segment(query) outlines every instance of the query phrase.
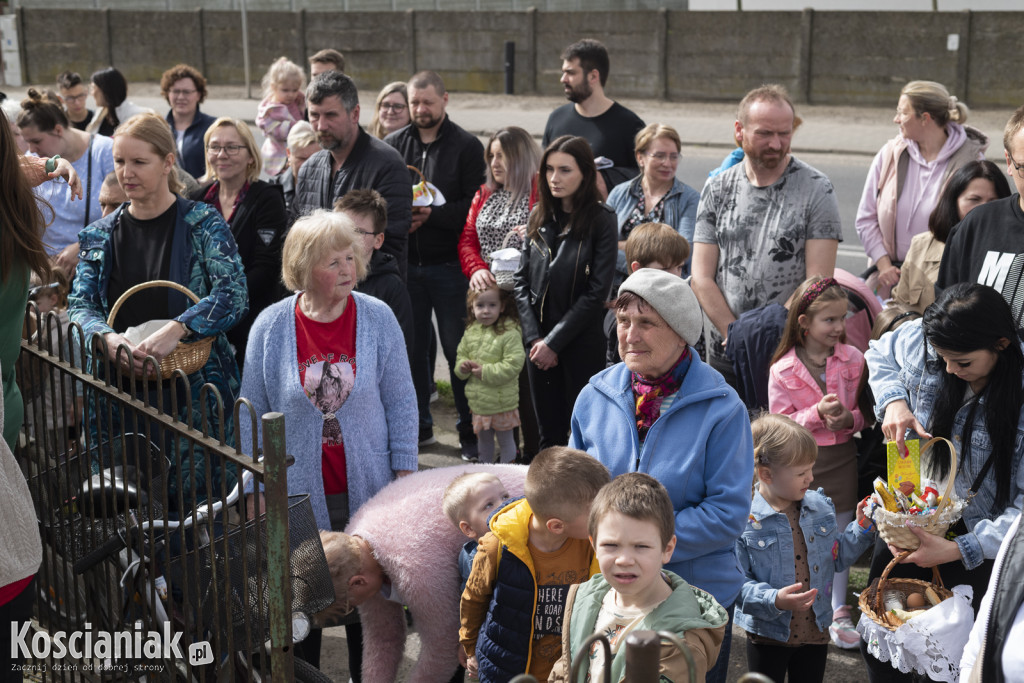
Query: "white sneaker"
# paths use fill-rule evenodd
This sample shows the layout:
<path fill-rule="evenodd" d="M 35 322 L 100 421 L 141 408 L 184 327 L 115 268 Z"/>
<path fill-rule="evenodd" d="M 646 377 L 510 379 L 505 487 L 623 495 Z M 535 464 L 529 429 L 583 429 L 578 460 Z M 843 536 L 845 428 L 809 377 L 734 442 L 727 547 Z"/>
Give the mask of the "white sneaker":
<path fill-rule="evenodd" d="M 834 645 L 843 649 L 855 649 L 859 647 L 860 637 L 851 618 L 851 609 L 849 605 L 844 605 L 834 611 L 834 618 L 832 623 L 829 628 L 830 637 Z"/>

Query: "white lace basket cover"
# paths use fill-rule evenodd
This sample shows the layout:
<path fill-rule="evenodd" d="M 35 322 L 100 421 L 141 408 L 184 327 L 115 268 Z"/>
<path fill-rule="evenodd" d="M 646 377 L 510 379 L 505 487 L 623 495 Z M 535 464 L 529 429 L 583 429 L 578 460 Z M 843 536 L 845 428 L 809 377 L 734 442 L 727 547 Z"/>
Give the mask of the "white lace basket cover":
<path fill-rule="evenodd" d="M 972 605 L 973 589 L 968 585 L 960 585 L 952 588 L 953 596 L 903 624 L 894 631 L 889 630 L 863 615 L 856 627 L 866 643 L 868 653 L 883 662 L 888 662 L 896 669 L 903 673 L 914 672 L 925 675 L 934 680 L 956 683 L 960 680 L 960 660 L 967 643 L 974 620 Z"/>

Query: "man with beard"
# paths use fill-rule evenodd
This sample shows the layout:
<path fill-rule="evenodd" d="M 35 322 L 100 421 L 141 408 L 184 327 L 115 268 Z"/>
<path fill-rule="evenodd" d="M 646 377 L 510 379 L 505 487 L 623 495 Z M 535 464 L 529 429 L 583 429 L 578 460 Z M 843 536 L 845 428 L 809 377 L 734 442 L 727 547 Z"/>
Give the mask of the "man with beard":
<path fill-rule="evenodd" d="M 434 442 L 430 404 L 430 381 L 433 371 L 429 348 L 434 334 L 432 314 L 436 317 L 441 348 L 448 362 L 454 399 L 458 415 L 457 425 L 463 459 L 470 460 L 477 457 L 477 442 L 465 393 L 465 381 L 458 379 L 454 372 L 456 352 L 464 330 L 468 281 L 461 271 L 457 247 L 473 197 L 485 179 L 484 148 L 478 139 L 451 121 L 446 114 L 448 95 L 441 77 L 431 70 L 414 74 L 408 83 L 409 106 L 412 123 L 386 137 L 384 142 L 396 148 L 406 164 L 419 169 L 428 181 L 437 187 L 446 199 L 441 206 L 414 207 L 409 235 L 409 254 L 408 287 L 413 313 L 414 339 L 411 356 L 411 366 L 419 410 L 421 446 Z M 413 182 L 419 182 L 419 174 L 414 174 Z"/>
<path fill-rule="evenodd" d="M 597 40 L 583 39 L 567 47 L 561 56 L 563 60 L 561 81 L 568 103 L 551 112 L 546 125 L 542 143 L 545 149 L 550 142 L 563 135 L 581 136 L 589 142 L 596 157 L 605 157 L 613 163 L 613 167 L 602 169 L 598 176 L 598 186 L 603 199 L 615 185 L 637 177 L 639 170 L 634 152 L 634 137 L 646 125 L 635 113 L 607 97 L 604 92 L 609 70 L 609 57 L 606 47 Z"/>
<path fill-rule="evenodd" d="M 776 302 L 783 304 L 801 282 L 811 276 L 831 277 L 834 271 L 838 244 L 842 237 L 838 207 L 832 184 L 824 174 L 790 155 L 791 138 L 799 120 L 785 88 L 771 83 L 750 91 L 741 101 L 735 126 L 735 138 L 745 155 L 742 162 L 707 181 L 700 200 L 694 237 L 692 268 L 692 288 L 712 324 L 706 332 L 708 362 L 735 387 L 735 375 L 724 351 L 729 325 L 742 313 Z"/>
<path fill-rule="evenodd" d="M 387 201 L 387 225 L 382 251 L 394 255 L 404 280 L 406 274 L 408 234 L 410 226 L 412 194 L 405 162 L 395 150 L 367 133 L 359 125 L 359 106 L 357 89 L 351 78 L 337 71 L 328 71 L 317 76 L 307 88 L 306 95 L 309 119 L 322 149 L 310 157 L 300 168 L 295 184 L 295 194 L 291 210 L 293 220 L 317 209 L 331 210 L 335 201 L 353 189 L 374 189 Z"/>

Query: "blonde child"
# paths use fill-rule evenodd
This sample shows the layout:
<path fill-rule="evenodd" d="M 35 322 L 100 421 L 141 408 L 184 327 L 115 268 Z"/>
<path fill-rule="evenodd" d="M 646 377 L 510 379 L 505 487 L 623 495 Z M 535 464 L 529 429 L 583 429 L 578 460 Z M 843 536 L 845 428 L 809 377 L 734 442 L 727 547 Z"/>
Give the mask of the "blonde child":
<path fill-rule="evenodd" d="M 788 671 L 790 683 L 823 681 L 830 636 L 826 629 L 834 617 L 828 595 L 835 572 L 849 567 L 874 541 L 873 527 L 863 514 L 864 501 L 857 505 L 856 520 L 839 526 L 833 505 L 822 489 L 810 490 L 818 448 L 811 433 L 788 417 L 768 413 L 752 422 L 756 484 L 749 518 L 735 549 L 746 578 L 735 613 L 735 623 L 748 632 L 747 661 L 749 671 L 764 674 L 778 683 L 783 683 Z"/>
<path fill-rule="evenodd" d="M 835 504 L 839 524 L 845 527 L 853 518 L 857 495 L 857 449 L 852 437 L 864 427 L 865 419 L 858 404 L 865 368 L 862 352 L 845 343 L 845 321 L 848 309 L 848 295 L 835 279 L 814 277 L 807 280 L 798 288 L 791 303 L 782 337 L 773 357 L 769 377 L 769 411 L 788 416 L 811 432 L 818 447 L 818 456 L 813 472 L 814 478 Z M 849 572 L 843 571 L 836 574 L 831 599 L 836 618 L 830 628 L 832 640 L 839 647 L 849 649 L 858 647 L 860 638 L 853 625 L 850 607 L 844 604 Z"/>
<path fill-rule="evenodd" d="M 447 517 L 470 540 L 465 543 L 459 555 L 459 567 L 463 590 L 471 570 L 479 539 L 490 530 L 488 524 L 490 516 L 503 506 L 510 496 L 501 481 L 495 474 L 488 472 L 466 472 L 453 479 L 444 492 L 442 507 Z"/>
<path fill-rule="evenodd" d="M 261 150 L 265 170 L 271 177 L 276 176 L 284 170 L 287 164 L 286 145 L 289 131 L 296 122 L 303 120 L 305 101 L 303 91 L 305 84 L 305 77 L 302 68 L 284 57 L 280 57 L 271 66 L 262 79 L 263 99 L 258 108 L 256 124 L 266 134 Z"/>
<path fill-rule="evenodd" d="M 489 520 L 490 531 L 481 538 L 468 582 L 462 595 L 460 640 L 467 658 L 467 670 L 485 683 L 508 680 L 527 672 L 540 681 L 547 680 L 552 666 L 561 656 L 561 627 L 568 587 L 587 580 L 599 570 L 593 550 L 587 539 L 590 508 L 599 490 L 611 480 L 607 469 L 595 458 L 582 451 L 558 446 L 542 450 L 531 462 L 524 481 L 525 498 L 508 503 Z"/>
<path fill-rule="evenodd" d="M 589 652 L 589 681 L 602 681 L 605 668 L 611 670 L 611 680 L 620 683 L 624 680 L 626 649 L 623 645 L 629 633 L 640 630 L 669 631 L 685 641 L 693 657 L 696 680 L 704 680 L 708 669 L 717 661 L 729 614 L 709 593 L 690 585 L 679 576 L 662 568 L 670 559 L 676 546 L 674 509 L 667 491 L 655 478 L 643 473 L 631 472 L 620 475 L 597 494 L 589 518 L 589 535 L 602 573 L 570 589 L 563 622 L 562 655 L 549 676 L 549 683 L 568 681 L 573 657 L 579 653 L 584 640 L 594 633 L 602 633 L 609 639 L 612 658 L 607 663 L 599 643 L 593 643 Z M 685 681 L 690 672 L 685 656 L 674 645 L 666 643 L 661 648 L 659 667 L 660 680 Z"/>
<path fill-rule="evenodd" d="M 510 462 L 515 458 L 516 447 L 513 429 L 520 424 L 518 405 L 519 389 L 518 378 L 525 362 L 525 353 L 515 305 L 509 293 L 494 285 L 482 291 L 470 290 L 467 295 L 467 328 L 458 346 L 455 367 L 456 376 L 467 381 L 465 392 L 473 417 L 473 428 L 478 437 L 480 462 L 494 462 L 494 436 L 498 439 L 502 462 Z"/>

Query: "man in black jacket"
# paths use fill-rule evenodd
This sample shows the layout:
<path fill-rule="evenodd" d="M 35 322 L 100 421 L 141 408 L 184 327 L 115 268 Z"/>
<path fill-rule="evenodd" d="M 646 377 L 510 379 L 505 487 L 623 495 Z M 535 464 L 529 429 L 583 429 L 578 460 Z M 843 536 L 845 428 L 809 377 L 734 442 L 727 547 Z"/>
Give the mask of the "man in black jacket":
<path fill-rule="evenodd" d="M 448 362 L 454 398 L 458 415 L 457 425 L 464 460 L 474 459 L 477 454 L 476 438 L 465 393 L 465 382 L 458 379 L 453 371 L 457 348 L 464 329 L 465 303 L 468 283 L 460 268 L 457 246 L 474 195 L 485 179 L 485 165 L 482 145 L 477 138 L 452 122 L 445 113 L 448 96 L 442 79 L 435 72 L 425 71 L 413 76 L 408 83 L 411 124 L 389 135 L 384 141 L 399 151 L 406 164 L 416 167 L 444 195 L 445 203 L 439 206 L 414 207 L 409 235 L 409 258 L 408 287 L 413 310 L 415 331 L 412 358 L 412 370 L 419 408 L 421 445 L 434 442 L 429 402 L 430 396 L 429 384 L 432 373 L 429 349 L 433 333 L 432 313 L 436 315 L 441 348 Z"/>
<path fill-rule="evenodd" d="M 350 77 L 335 71 L 328 71 L 317 76 L 309 85 L 306 92 L 309 119 L 322 148 L 300 167 L 292 209 L 292 221 L 317 209 L 331 210 L 335 201 L 353 189 L 374 189 L 384 197 L 388 206 L 388 222 L 383 250 L 395 256 L 401 273 L 405 278 L 412 194 L 405 162 L 392 148 L 363 131 L 359 124 L 358 90 Z"/>

